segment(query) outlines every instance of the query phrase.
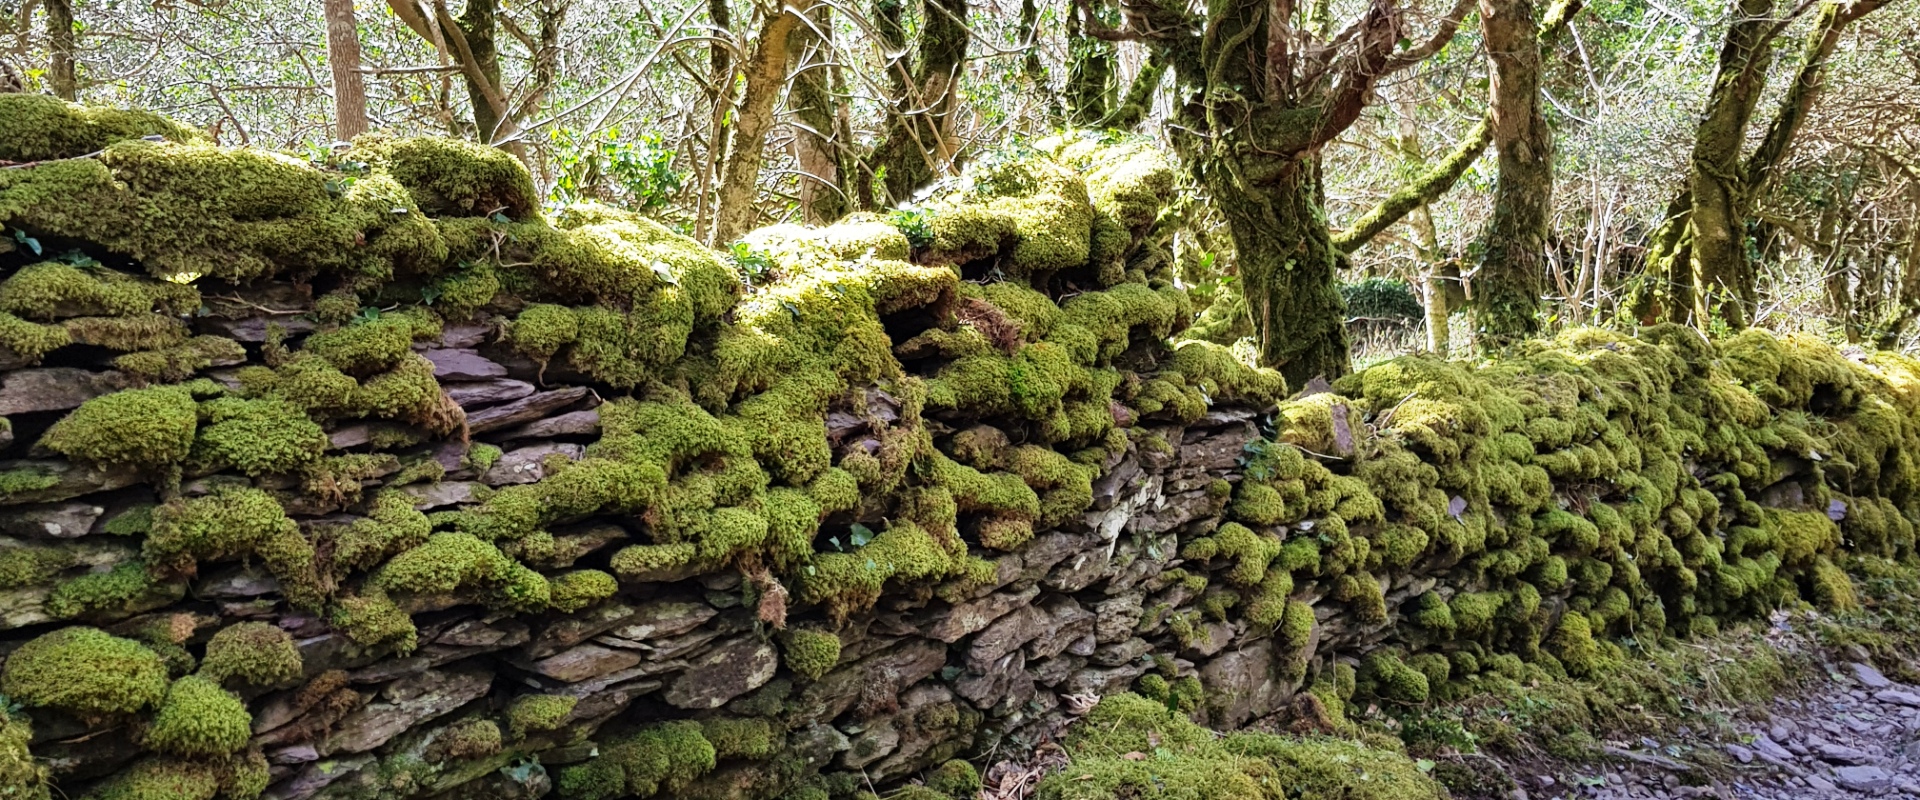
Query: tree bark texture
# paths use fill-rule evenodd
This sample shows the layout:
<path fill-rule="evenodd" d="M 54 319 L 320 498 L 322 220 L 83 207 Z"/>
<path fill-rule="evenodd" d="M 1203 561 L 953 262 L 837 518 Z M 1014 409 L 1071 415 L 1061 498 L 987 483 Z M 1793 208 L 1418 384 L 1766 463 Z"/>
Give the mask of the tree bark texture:
<path fill-rule="evenodd" d="M 850 210 L 842 176 L 849 172 L 843 163 L 847 140 L 839 137 L 841 116 L 836 86 L 839 67 L 833 64 L 824 36 L 832 34 L 825 7 L 816 7 L 810 15 L 809 24 L 795 25 L 789 47 L 794 77 L 788 104 L 798 121 L 794 143 L 796 159 L 800 168 L 799 197 L 804 220 L 815 225 L 830 223 Z"/>
<path fill-rule="evenodd" d="M 332 77 L 336 140 L 346 141 L 367 131 L 368 123 L 363 77 L 359 70 L 361 63 L 361 51 L 353 0 L 326 0 L 324 10 L 327 25 L 328 57 Z"/>
<path fill-rule="evenodd" d="M 77 101 L 76 48 L 71 0 L 46 0 L 45 6 L 50 55 L 48 78 L 50 86 L 55 96 L 68 101 Z"/>
<path fill-rule="evenodd" d="M 713 243 L 719 246 L 726 246 L 751 229 L 757 220 L 757 189 L 765 142 L 775 120 L 775 112 L 788 76 L 788 49 L 792 33 L 813 4 L 808 0 L 797 0 L 772 13 L 762 26 L 753 51 L 744 67 L 745 82 L 728 150 L 729 154 L 720 179 Z"/>
<path fill-rule="evenodd" d="M 1411 213 L 1421 209 L 1446 193 L 1482 155 L 1493 139 L 1490 121 L 1483 119 L 1461 139 L 1446 157 L 1423 172 L 1416 178 L 1370 209 L 1345 230 L 1333 237 L 1334 244 L 1341 252 L 1350 254 Z"/>
<path fill-rule="evenodd" d="M 1117 52 L 1113 43 L 1084 35 L 1081 14 L 1094 14 L 1090 7 L 1069 7 L 1065 22 L 1069 54 L 1065 91 L 1067 124 L 1076 127 L 1091 127 L 1100 125 L 1116 106 Z"/>
<path fill-rule="evenodd" d="M 1234 181 L 1226 171 L 1209 173 L 1224 179 L 1208 180 L 1206 186 L 1226 220 L 1234 241 L 1242 287 L 1255 330 L 1261 362 L 1279 368 L 1292 386 L 1299 386 L 1316 377 L 1335 378 L 1351 371 L 1344 305 L 1336 281 L 1336 252 L 1321 209 L 1316 160 L 1295 160 L 1257 186 Z"/>
<path fill-rule="evenodd" d="M 1480 0 L 1481 19 L 1492 68 L 1490 84 L 1490 127 L 1498 164 L 1493 211 L 1481 242 L 1481 256 L 1469 283 L 1469 299 L 1478 339 L 1484 346 L 1501 347 L 1538 332 L 1540 297 L 1544 290 L 1546 243 L 1553 185 L 1551 132 L 1540 106 L 1541 53 L 1532 0 Z"/>
<path fill-rule="evenodd" d="M 890 204 L 903 202 L 933 181 L 950 163 L 955 154 L 951 136 L 951 117 L 957 105 L 957 82 L 970 42 L 970 34 L 964 23 L 970 8 L 967 0 L 924 0 L 918 54 L 909 72 L 906 64 L 896 61 L 890 71 L 900 94 L 896 97 L 885 136 L 876 148 L 872 160 Z M 878 24 L 884 36 L 888 25 L 884 20 Z"/>
<path fill-rule="evenodd" d="M 1131 131 L 1138 127 L 1152 111 L 1155 98 L 1167 72 L 1167 63 L 1159 50 L 1149 51 L 1148 57 L 1130 83 L 1127 91 L 1120 101 L 1100 123 L 1101 127 L 1114 130 Z"/>

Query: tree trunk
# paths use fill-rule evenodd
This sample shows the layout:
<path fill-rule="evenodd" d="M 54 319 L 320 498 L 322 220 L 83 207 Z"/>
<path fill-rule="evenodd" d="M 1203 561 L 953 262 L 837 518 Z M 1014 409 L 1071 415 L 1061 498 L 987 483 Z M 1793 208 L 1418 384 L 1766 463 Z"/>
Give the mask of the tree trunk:
<path fill-rule="evenodd" d="M 916 191 L 931 183 L 952 159 L 950 119 L 957 102 L 957 81 L 971 39 L 964 22 L 969 10 L 968 0 L 924 0 L 918 52 L 910 77 L 901 64 L 890 70 L 896 80 L 906 76 L 901 94 L 897 97 L 885 137 L 875 149 L 873 160 L 891 204 L 907 201 Z M 886 39 L 886 24 L 879 25 Z"/>
<path fill-rule="evenodd" d="M 717 210 L 712 244 L 726 246 L 750 230 L 757 219 L 757 186 L 766 138 L 774 123 L 776 107 L 787 79 L 788 49 L 791 34 L 800 21 L 799 15 L 810 10 L 811 0 L 795 0 L 770 16 L 761 29 L 753 52 L 745 68 L 743 99 L 737 113 L 727 161 L 719 184 Z"/>
<path fill-rule="evenodd" d="M 469 0 L 457 22 L 460 33 L 464 37 L 467 51 L 459 57 L 471 60 L 472 69 L 479 74 L 468 76 L 469 99 L 473 109 L 478 138 L 484 143 L 496 142 L 505 121 L 505 110 L 498 104 L 501 73 L 496 42 L 497 28 L 497 0 Z"/>
<path fill-rule="evenodd" d="M 1153 109 L 1154 100 L 1168 70 L 1164 57 L 1160 50 L 1152 50 L 1129 86 L 1128 90 L 1122 100 L 1101 123 L 1101 127 L 1116 130 L 1131 131 L 1139 126 Z"/>
<path fill-rule="evenodd" d="M 1044 106 L 1049 119 L 1057 118 L 1060 114 L 1059 99 L 1052 91 L 1047 72 L 1039 53 L 1038 34 L 1039 9 L 1036 0 L 1023 0 L 1020 13 L 1019 26 L 1020 43 L 1025 49 L 1022 61 L 1022 72 L 1030 90 L 1046 98 Z"/>
<path fill-rule="evenodd" d="M 1737 15 L 1726 36 L 1704 116 L 1696 131 L 1687 187 L 1692 197 L 1687 226 L 1693 300 L 1691 315 L 1696 326 L 1717 320 L 1733 331 L 1748 325 L 1757 300 L 1752 267 L 1747 258 L 1744 227 L 1745 189 L 1741 174 L 1740 156 L 1771 58 L 1769 29 L 1774 25 L 1772 0 L 1739 0 Z"/>
<path fill-rule="evenodd" d="M 1202 174 L 1217 207 L 1227 219 L 1237 255 L 1240 279 L 1256 331 L 1261 363 L 1280 370 L 1292 386 L 1301 386 L 1314 377 L 1337 378 L 1351 371 L 1343 301 L 1338 291 L 1335 272 L 1336 254 L 1318 198 L 1317 161 L 1304 159 L 1289 162 L 1270 180 L 1255 186 L 1234 178 L 1240 169 L 1207 169 Z"/>
<path fill-rule="evenodd" d="M 799 199 L 805 222 L 818 225 L 835 221 L 849 210 L 842 175 L 846 172 L 842 163 L 845 142 L 837 137 L 840 115 L 834 88 L 838 66 L 834 64 L 821 35 L 832 33 L 825 7 L 817 7 L 811 15 L 811 24 L 796 25 L 789 46 L 795 72 L 789 105 L 799 122 L 794 139 L 795 154 L 801 173 L 799 180 Z"/>
<path fill-rule="evenodd" d="M 1553 185 L 1551 131 L 1542 113 L 1540 90 L 1541 54 L 1532 0 L 1480 0 L 1481 15 L 1492 71 L 1490 86 L 1490 126 L 1498 163 L 1493 212 L 1481 241 L 1482 255 L 1468 286 L 1478 341 L 1485 347 L 1504 347 L 1539 331 L 1539 308 L 1544 287 L 1546 246 Z"/>
<path fill-rule="evenodd" d="M 1116 47 L 1111 43 L 1083 35 L 1081 13 L 1093 14 L 1090 8 L 1070 6 L 1066 20 L 1066 37 L 1069 47 L 1069 58 L 1065 90 L 1067 125 L 1075 127 L 1096 126 L 1107 117 L 1115 105 L 1117 58 Z"/>
<path fill-rule="evenodd" d="M 71 0 L 46 0 L 46 23 L 49 40 L 50 60 L 48 79 L 54 95 L 68 101 L 77 101 L 77 82 L 75 62 L 76 48 Z"/>
<path fill-rule="evenodd" d="M 361 50 L 352 0 L 325 0 L 325 16 L 327 25 L 328 59 L 332 76 L 335 117 L 335 136 L 337 140 L 347 141 L 367 130 L 368 124 L 365 94 L 362 75 L 359 71 L 361 64 Z"/>
<path fill-rule="evenodd" d="M 707 157 L 700 160 L 699 197 L 696 209 L 696 236 L 711 242 L 709 235 L 712 231 L 714 192 L 721 166 L 725 163 L 730 129 L 727 123 L 733 109 L 735 84 L 730 50 L 720 38 L 730 31 L 731 24 L 729 0 L 709 0 L 710 22 L 715 30 L 716 41 L 709 45 L 709 74 L 706 91 L 710 113 L 708 130 Z"/>

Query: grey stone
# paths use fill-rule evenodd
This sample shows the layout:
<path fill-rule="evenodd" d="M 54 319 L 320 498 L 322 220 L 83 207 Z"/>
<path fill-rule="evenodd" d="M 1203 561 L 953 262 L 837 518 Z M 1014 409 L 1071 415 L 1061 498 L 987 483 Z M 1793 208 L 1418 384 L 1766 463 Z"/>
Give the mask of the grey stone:
<path fill-rule="evenodd" d="M 469 409 L 513 401 L 529 396 L 536 390 L 533 384 L 523 381 L 502 378 L 485 381 L 447 384 L 443 387 L 447 396 L 464 409 Z"/>
<path fill-rule="evenodd" d="M 37 538 L 70 539 L 86 535 L 105 511 L 104 507 L 88 503 L 63 503 L 34 505 L 0 509 L 0 534 Z"/>
<path fill-rule="evenodd" d="M 13 371 L 0 376 L 0 417 L 33 412 L 60 411 L 76 408 L 91 399 L 131 386 L 132 380 L 121 372 L 95 372 L 76 368 L 55 367 Z"/>
<path fill-rule="evenodd" d="M 733 698 L 759 687 L 772 679 L 778 667 L 778 657 L 772 645 L 751 636 L 738 638 L 713 648 L 690 665 L 667 689 L 663 699 L 678 708 L 703 709 L 717 708 Z"/>
<path fill-rule="evenodd" d="M 476 492 L 485 484 L 469 481 L 442 481 L 437 483 L 415 484 L 402 487 L 401 491 L 416 498 L 415 508 L 424 511 L 477 502 Z"/>
<path fill-rule="evenodd" d="M 1726 747 L 1727 751 L 1738 761 L 1743 764 L 1751 763 L 1755 756 L 1752 750 L 1736 744 L 1728 744 Z"/>
<path fill-rule="evenodd" d="M 984 629 L 989 625 L 1015 609 L 1028 606 L 1040 591 L 1039 586 L 1032 586 L 1023 591 L 1015 593 L 997 593 L 975 601 L 956 605 L 939 614 L 924 628 L 926 636 L 948 643 L 953 643 L 966 636 Z"/>
<path fill-rule="evenodd" d="M 437 380 L 450 382 L 487 380 L 507 376 L 507 368 L 469 349 L 442 348 L 425 350 L 421 354 L 434 364 L 434 375 Z"/>
<path fill-rule="evenodd" d="M 1882 690 L 1874 694 L 1874 698 L 1882 702 L 1913 708 L 1920 708 L 1920 694 L 1902 690 Z"/>
<path fill-rule="evenodd" d="M 331 759 L 309 763 L 294 778 L 273 788 L 266 796 L 277 800 L 307 800 L 334 783 L 358 776 L 362 770 L 376 764 L 376 759 L 369 755 L 358 755 L 346 758 Z"/>
<path fill-rule="evenodd" d="M 618 626 L 607 631 L 608 635 L 634 642 L 640 642 L 677 636 L 692 631 L 719 613 L 706 604 L 689 602 L 659 601 L 644 604 Z"/>
<path fill-rule="evenodd" d="M 411 727 L 447 714 L 486 694 L 492 685 L 493 677 L 488 671 L 439 671 L 435 670 L 410 675 L 387 686 L 380 694 L 380 699 L 349 715 L 324 742 L 329 753 L 362 753 L 378 747 Z"/>
<path fill-rule="evenodd" d="M 277 326 L 288 335 L 298 335 L 312 332 L 317 326 L 315 322 L 301 315 L 282 315 L 271 317 L 258 316 L 239 319 L 226 319 L 215 317 L 207 317 L 196 320 L 196 328 L 202 333 L 222 336 L 246 343 L 265 343 L 269 326 Z"/>
<path fill-rule="evenodd" d="M 522 424 L 537 419 L 574 404 L 588 397 L 591 391 L 584 387 L 573 387 L 534 394 L 506 404 L 483 409 L 468 415 L 469 432 L 477 434 Z"/>
<path fill-rule="evenodd" d="M 1893 776 L 1882 768 L 1873 766 L 1845 766 L 1835 770 L 1834 782 L 1840 786 L 1852 791 L 1867 793 L 1876 793 L 1888 791 L 1893 786 Z"/>
<path fill-rule="evenodd" d="M 638 664 L 643 660 L 641 655 L 628 650 L 605 647 L 598 644 L 589 643 L 578 645 L 532 664 L 531 668 L 542 675 L 570 683 L 582 681 L 620 671 Z"/>
<path fill-rule="evenodd" d="M 93 466 L 62 460 L 0 460 L 0 472 L 34 472 L 48 477 L 53 482 L 46 488 L 13 492 L 0 497 L 0 506 L 63 501 L 86 495 L 126 488 L 140 482 L 143 478 L 135 467 L 123 465 Z"/>
<path fill-rule="evenodd" d="M 1020 648 L 1040 635 L 1050 620 L 1049 615 L 1041 609 L 1029 606 L 1020 608 L 1004 616 L 977 635 L 970 646 L 967 657 L 967 665 L 970 670 L 984 674 L 992 671 L 996 661 Z"/>
<path fill-rule="evenodd" d="M 543 443 L 517 449 L 504 454 L 479 480 L 490 486 L 536 483 L 545 477 L 544 461 L 548 458 L 557 454 L 576 461 L 583 457 L 585 448 L 581 445 L 566 443 Z"/>
<path fill-rule="evenodd" d="M 598 409 L 586 409 L 537 420 L 501 433 L 499 437 L 506 440 L 519 439 L 540 439 L 570 436 L 589 436 L 598 434 L 600 430 L 600 417 Z"/>
<path fill-rule="evenodd" d="M 1873 761 L 1874 757 L 1870 754 L 1857 748 L 1831 743 L 1820 743 L 1813 748 L 1816 755 L 1821 759 L 1830 763 L 1847 764 L 1863 764 Z"/>
<path fill-rule="evenodd" d="M 1043 660 L 1059 654 L 1082 638 L 1091 638 L 1095 627 L 1095 615 L 1083 608 L 1070 597 L 1056 597 L 1046 602 L 1042 607 L 1048 618 L 1037 635 L 1026 646 L 1029 657 L 1034 660 Z"/>
<path fill-rule="evenodd" d="M 1869 664 L 1857 662 L 1850 664 L 1854 675 L 1859 683 L 1869 690 L 1882 690 L 1891 688 L 1894 683 Z"/>
<path fill-rule="evenodd" d="M 1224 699 L 1224 703 L 1217 707 L 1218 717 L 1209 716 L 1208 725 L 1218 728 L 1236 728 L 1250 719 L 1264 716 L 1278 709 L 1290 694 L 1289 688 L 1275 678 L 1274 644 L 1269 640 L 1260 640 L 1240 649 L 1220 655 L 1201 668 L 1199 677 L 1202 685 L 1208 687 L 1211 696 Z"/>

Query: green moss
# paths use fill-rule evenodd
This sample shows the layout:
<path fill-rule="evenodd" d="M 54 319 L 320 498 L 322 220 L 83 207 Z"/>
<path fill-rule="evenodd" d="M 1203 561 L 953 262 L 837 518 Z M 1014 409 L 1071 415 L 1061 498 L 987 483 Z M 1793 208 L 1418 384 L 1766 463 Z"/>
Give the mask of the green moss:
<path fill-rule="evenodd" d="M 587 569 L 571 571 L 551 579 L 549 591 L 551 607 L 563 613 L 572 613 L 596 604 L 612 596 L 618 589 L 618 583 L 613 576 L 603 571 Z"/>
<path fill-rule="evenodd" d="M 159 703 L 167 690 L 167 672 L 160 656 L 135 641 L 116 637 L 91 627 L 68 627 L 35 638 L 10 654 L 0 675 L 0 690 L 13 700 L 33 707 L 53 707 L 88 716 L 136 712 Z"/>
<path fill-rule="evenodd" d="M 316 609 L 321 601 L 314 561 L 314 549 L 274 497 L 254 488 L 227 486 L 204 497 L 171 501 L 155 509 L 153 527 L 143 546 L 143 555 L 152 568 L 191 575 L 199 563 L 257 555 L 280 582 L 284 595 L 297 606 Z"/>
<path fill-rule="evenodd" d="M 0 157 L 2 161 L 26 162 L 78 157 L 101 149 L 114 142 L 159 135 L 174 141 L 201 141 L 205 134 L 155 113 L 70 103 L 48 95 L 17 92 L 0 98 Z"/>
<path fill-rule="evenodd" d="M 116 338 L 106 330 L 115 318 L 133 318 L 135 326 L 149 326 L 148 336 L 153 324 L 177 330 L 179 321 L 149 313 L 157 310 L 176 316 L 193 312 L 200 304 L 199 292 L 191 286 L 177 283 L 146 281 L 103 268 L 83 268 L 57 262 L 44 262 L 24 267 L 0 284 L 0 310 L 18 317 L 43 320 L 70 317 L 91 317 L 97 325 L 81 325 L 78 330 L 102 332 L 108 340 Z M 123 333 L 141 339 L 140 330 L 127 330 Z"/>
<path fill-rule="evenodd" d="M 782 640 L 786 666 L 797 674 L 812 680 L 818 680 L 836 665 L 839 659 L 842 645 L 840 638 L 834 632 L 796 627 L 787 631 Z"/>
<path fill-rule="evenodd" d="M 123 536 L 147 533 L 151 528 L 155 506 L 151 504 L 139 504 L 131 507 L 117 514 L 102 525 L 103 532 L 114 535 Z"/>
<path fill-rule="evenodd" d="M 146 743 L 155 750 L 182 757 L 226 755 L 244 748 L 251 735 L 252 719 L 240 699 L 222 689 L 213 681 L 197 676 L 188 676 L 175 681 L 168 690 L 146 734 Z"/>
<path fill-rule="evenodd" d="M 675 721 L 654 726 L 604 744 L 596 758 L 584 764 L 568 767 L 561 772 L 557 787 L 559 796 L 565 800 L 609 800 L 626 796 L 649 797 L 662 792 L 677 793 L 716 765 L 716 751 L 702 734 L 700 724 L 692 721 Z"/>
<path fill-rule="evenodd" d="M 1376 651 L 1365 658 L 1359 678 L 1365 693 L 1393 702 L 1416 704 L 1425 703 L 1429 697 L 1430 683 L 1428 676 L 1404 662 L 1398 654 L 1390 651 Z"/>
<path fill-rule="evenodd" d="M 926 777 L 925 785 L 930 789 L 957 800 L 972 800 L 980 794 L 983 784 L 979 774 L 972 764 L 962 760 L 954 759 L 943 763 L 929 772 Z"/>
<path fill-rule="evenodd" d="M 347 158 L 365 162 L 389 175 L 405 187 L 422 212 L 431 216 L 486 217 L 497 213 L 516 220 L 535 217 L 541 199 L 525 166 L 505 150 L 462 140 L 438 137 L 388 137 L 377 133 L 356 137 Z"/>
<path fill-rule="evenodd" d="M 1287 794 L 1315 798 L 1367 798 L 1371 800 L 1438 800 L 1447 796 L 1443 788 L 1425 776 L 1412 760 L 1399 751 L 1374 749 L 1355 742 L 1317 737 L 1302 739 L 1248 731 L 1219 738 L 1156 702 L 1129 693 L 1105 697 L 1068 738 L 1068 767 L 1043 779 L 1035 796 L 1044 800 L 1091 800 L 1117 797 L 1212 798 L 1270 797 L 1269 787 L 1286 787 Z"/>
<path fill-rule="evenodd" d="M 480 759 L 495 755 L 503 748 L 503 736 L 498 724 L 492 720 L 475 718 L 458 721 L 442 730 L 431 746 L 427 758 L 431 760 L 464 759 Z"/>
<path fill-rule="evenodd" d="M 306 340 L 304 350 L 319 357 L 340 371 L 352 375 L 365 375 L 391 369 L 409 354 L 414 335 L 413 323 L 405 318 L 394 316 L 384 316 L 331 331 L 316 333 Z"/>
<path fill-rule="evenodd" d="M 151 758 L 139 762 L 108 780 L 87 796 L 89 800 L 213 800 L 221 791 L 220 773 L 216 767 L 204 763 L 166 758 Z"/>
<path fill-rule="evenodd" d="M 302 657 L 290 634 L 269 622 L 242 622 L 227 627 L 215 634 L 207 644 L 206 655 L 201 665 L 201 674 L 219 684 L 235 677 L 254 686 L 269 687 L 287 683 L 303 675 Z"/>
<path fill-rule="evenodd" d="M 473 443 L 466 456 L 466 461 L 475 472 L 483 473 L 490 469 L 496 463 L 503 454 L 500 448 L 494 445 L 483 443 Z"/>
<path fill-rule="evenodd" d="M 506 712 L 510 731 L 515 741 L 524 739 L 529 733 L 554 731 L 563 726 L 578 702 L 578 698 L 562 695 L 523 695 L 516 699 Z"/>
<path fill-rule="evenodd" d="M 29 747 L 33 734 L 30 722 L 23 714 L 0 712 L 0 785 L 8 800 L 51 800 L 47 769 L 35 762 Z"/>
<path fill-rule="evenodd" d="M 702 721 L 702 734 L 713 746 L 716 757 L 720 759 L 733 758 L 764 759 L 776 754 L 780 744 L 770 724 L 764 719 L 715 718 Z"/>
<path fill-rule="evenodd" d="M 201 403 L 199 410 L 201 422 L 192 453 L 196 461 L 218 467 L 232 467 L 250 476 L 294 472 L 316 461 L 329 445 L 325 432 L 299 409 L 286 402 L 274 399 L 257 400 L 223 397 Z"/>
<path fill-rule="evenodd" d="M 506 556 L 495 546 L 466 533 L 439 533 L 431 536 L 421 545 L 404 551 L 385 564 L 368 579 L 368 586 L 386 592 L 404 592 L 422 594 L 450 594 L 464 590 L 480 591 L 494 607 L 518 610 L 541 610 L 550 604 L 549 584 L 544 577 Z"/>
<path fill-rule="evenodd" d="M 110 620 L 161 607 L 180 599 L 185 593 L 185 584 L 175 581 L 156 581 L 144 561 L 133 559 L 118 565 L 108 572 L 94 572 L 61 582 L 51 592 L 45 605 L 48 615 L 61 619 Z"/>
<path fill-rule="evenodd" d="M 78 459 L 101 464 L 128 464 L 151 470 L 165 469 L 186 460 L 193 444 L 198 416 L 193 394 L 181 387 L 168 387 L 126 390 L 91 399 L 53 425 L 41 439 L 41 446 Z"/>
<path fill-rule="evenodd" d="M 186 380 L 199 371 L 213 365 L 243 362 L 247 354 L 244 347 L 237 342 L 223 337 L 207 335 L 194 337 L 176 346 L 129 353 L 116 357 L 112 363 L 116 368 L 148 381 L 163 382 Z"/>
<path fill-rule="evenodd" d="M 8 313 L 0 313 L 0 346 L 31 363 L 38 363 L 47 353 L 71 343 L 71 338 L 64 327 L 30 322 Z"/>
<path fill-rule="evenodd" d="M 408 614 L 383 592 L 373 589 L 358 595 L 336 597 L 330 605 L 328 620 L 331 625 L 343 632 L 353 641 L 364 646 L 390 646 L 400 654 L 410 653 L 417 645 L 417 630 Z"/>
<path fill-rule="evenodd" d="M 0 590 L 17 588 L 39 584 L 47 581 L 78 562 L 70 551 L 60 548 L 29 545 L 0 548 Z"/>

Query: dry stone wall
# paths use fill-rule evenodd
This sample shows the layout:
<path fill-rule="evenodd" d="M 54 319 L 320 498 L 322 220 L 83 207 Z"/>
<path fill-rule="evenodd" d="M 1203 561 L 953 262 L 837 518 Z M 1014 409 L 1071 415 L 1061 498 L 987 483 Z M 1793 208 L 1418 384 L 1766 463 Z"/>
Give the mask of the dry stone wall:
<path fill-rule="evenodd" d="M 1172 164 L 1144 144 L 1067 136 L 981 165 L 920 210 L 756 231 L 726 260 L 654 222 L 599 205 L 539 213 L 527 173 L 503 154 L 447 140 L 366 138 L 321 164 L 205 145 L 194 131 L 148 115 L 0 94 L 0 303 L 0 658 L 0 796 L 164 800 L 455 797 L 847 798 L 924 778 L 911 794 L 968 797 L 978 778 L 960 760 L 1035 746 L 1099 697 L 1134 690 L 1222 729 L 1276 716 L 1304 729 L 1338 729 L 1351 701 L 1417 703 L 1489 680 L 1595 671 L 1631 637 L 1681 636 L 1802 599 L 1844 609 L 1859 560 L 1911 556 L 1919 438 L 1912 362 L 1753 333 L 1713 345 L 1686 331 L 1574 332 L 1481 366 L 1407 358 L 1296 391 L 1217 344 L 1176 339 L 1196 313 L 1167 244 L 1177 225 Z"/>

